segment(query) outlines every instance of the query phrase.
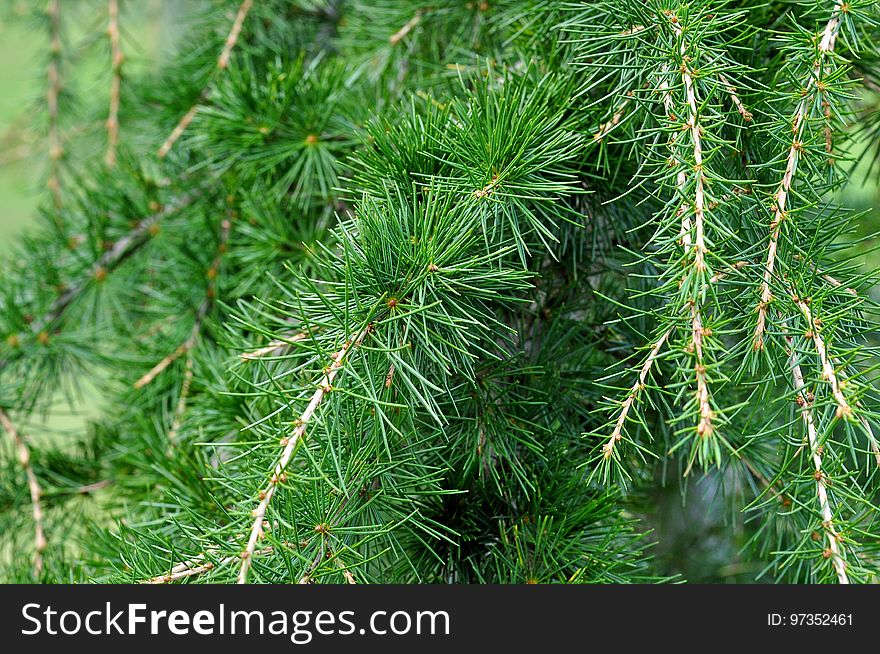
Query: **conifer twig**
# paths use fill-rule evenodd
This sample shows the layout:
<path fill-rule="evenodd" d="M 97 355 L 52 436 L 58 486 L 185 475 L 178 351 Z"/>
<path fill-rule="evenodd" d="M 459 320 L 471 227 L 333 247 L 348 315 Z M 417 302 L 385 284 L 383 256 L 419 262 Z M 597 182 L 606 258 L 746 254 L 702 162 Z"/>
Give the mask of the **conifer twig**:
<path fill-rule="evenodd" d="M 216 568 L 222 567 L 230 563 L 237 557 L 231 556 L 222 559 L 217 563 L 206 561 L 206 554 L 200 554 L 192 559 L 173 565 L 168 573 L 156 576 L 139 583 L 153 585 L 170 583 L 177 580 L 205 573 Z"/>
<path fill-rule="evenodd" d="M 880 468 L 880 446 L 869 421 L 860 411 L 857 416 L 866 434 L 878 468 Z M 846 373 L 842 367 L 838 367 L 838 375 L 842 385 L 846 380 Z M 860 401 L 856 400 L 855 405 L 861 412 L 864 408 Z"/>
<path fill-rule="evenodd" d="M 817 494 L 824 527 L 826 532 L 828 547 L 823 554 L 826 558 L 831 558 L 839 583 L 848 585 L 849 581 L 846 571 L 846 564 L 839 547 L 840 537 L 834 528 L 833 515 L 828 498 L 826 477 L 822 470 L 822 461 L 819 446 L 819 439 L 813 415 L 811 403 L 805 390 L 804 377 L 796 356 L 791 337 L 786 337 L 788 344 L 790 363 L 795 389 L 802 407 L 802 416 L 807 430 L 808 440 L 814 467 L 814 478 L 816 482 Z"/>
<path fill-rule="evenodd" d="M 694 218 L 693 230 L 694 268 L 699 275 L 706 271 L 705 257 L 708 251 L 705 242 L 705 197 L 702 146 L 702 129 L 699 119 L 699 111 L 693 76 L 685 58 L 686 46 L 681 25 L 676 16 L 672 13 L 670 20 L 674 32 L 681 40 L 680 51 L 683 61 L 680 71 L 685 92 L 688 115 L 688 119 L 685 127 L 690 131 L 693 149 L 694 169 L 696 177 L 693 202 Z M 708 377 L 704 357 L 703 340 L 708 330 L 704 327 L 701 308 L 696 301 L 690 300 L 692 345 L 695 357 L 696 400 L 700 418 L 697 428 L 697 434 L 703 438 L 708 438 L 712 433 L 712 425 L 713 413 L 711 407 Z M 682 239 L 687 251 L 690 240 L 690 223 L 687 210 L 682 209 L 682 235 L 688 235 Z M 687 181 L 684 171 L 679 171 L 677 178 L 680 194 L 685 192 Z"/>
<path fill-rule="evenodd" d="M 824 281 L 836 288 L 842 290 L 848 294 L 856 298 L 860 297 L 859 292 L 854 288 L 845 286 L 841 281 L 825 272 L 812 261 L 808 261 L 809 268 Z M 802 261 L 805 259 L 799 254 L 795 254 L 791 257 L 797 261 Z"/>
<path fill-rule="evenodd" d="M 782 224 L 787 218 L 787 199 L 791 189 L 799 158 L 804 146 L 800 139 L 811 105 L 811 90 L 816 86 L 825 58 L 833 51 L 841 23 L 840 19 L 841 5 L 838 1 L 835 5 L 830 19 L 823 30 L 818 47 L 819 54 L 804 85 L 804 91 L 791 122 L 792 128 L 792 143 L 789 149 L 784 172 L 774 197 L 773 217 L 762 281 L 756 328 L 753 337 L 753 347 L 756 351 L 763 349 L 768 307 L 772 299 L 771 283 L 773 279 Z"/>
<path fill-rule="evenodd" d="M 56 300 L 48 312 L 40 320 L 33 323 L 33 330 L 38 332 L 62 315 L 75 298 L 79 296 L 92 280 L 98 278 L 115 269 L 141 248 L 151 237 L 159 223 L 166 217 L 189 205 L 194 199 L 194 195 L 188 195 L 138 222 L 137 226 L 114 243 L 89 270 L 87 275 L 68 287 Z"/>
<path fill-rule="evenodd" d="M 188 351 L 187 344 L 185 343 L 179 346 L 170 354 L 166 356 L 149 371 L 137 380 L 133 385 L 134 389 L 139 389 L 150 383 L 172 363 Z"/>
<path fill-rule="evenodd" d="M 422 16 L 422 11 L 418 10 L 413 17 L 396 32 L 389 37 L 389 42 L 391 46 L 395 46 L 414 28 L 420 23 Z"/>
<path fill-rule="evenodd" d="M 659 86 L 662 96 L 662 100 L 667 119 L 672 122 L 677 120 L 674 110 L 675 106 L 670 87 L 666 78 L 671 68 L 665 63 L 661 71 L 662 78 Z M 682 220 L 680 239 L 682 244 L 686 250 L 690 249 L 692 243 L 690 219 L 687 204 L 683 201 L 678 210 Z M 687 176 L 684 170 L 680 169 L 676 175 L 676 185 L 679 189 L 683 189 L 687 183 Z M 669 148 L 674 147 L 679 133 L 674 131 L 669 138 Z"/>
<path fill-rule="evenodd" d="M 241 555 L 241 566 L 238 577 L 238 584 L 245 584 L 257 542 L 261 538 L 266 512 L 279 484 L 286 479 L 285 470 L 299 441 L 304 437 L 307 425 L 326 396 L 332 389 L 332 383 L 342 366 L 346 357 L 352 349 L 359 347 L 370 331 L 371 324 L 360 331 L 354 339 L 347 342 L 332 358 L 332 363 L 325 369 L 322 379 L 305 410 L 298 420 L 292 434 L 287 438 L 282 453 L 273 469 L 273 473 L 268 484 L 260 493 L 260 502 L 252 513 L 254 519 L 247 544 Z"/>
<path fill-rule="evenodd" d="M 740 271 L 748 265 L 748 262 L 744 261 L 738 261 L 730 267 L 728 271 L 717 271 L 709 280 L 711 284 L 715 284 L 726 278 L 729 275 Z"/>
<path fill-rule="evenodd" d="M 243 0 L 238 10 L 217 61 L 216 70 L 221 72 L 227 68 L 233 50 L 238 40 L 245 20 L 253 4 L 253 0 Z M 206 86 L 195 103 L 183 116 L 157 151 L 157 156 L 161 159 L 167 155 L 195 117 L 200 105 L 206 101 L 210 96 L 211 91 L 209 86 Z"/>
<path fill-rule="evenodd" d="M 724 87 L 737 111 L 741 116 L 744 122 L 750 122 L 754 119 L 752 113 L 748 111 L 737 94 L 737 89 L 723 74 L 719 73 L 718 78 Z"/>
<path fill-rule="evenodd" d="M 49 19 L 50 39 L 50 53 L 47 71 L 47 89 L 46 93 L 48 121 L 49 172 L 48 186 L 52 195 L 55 208 L 62 208 L 62 199 L 60 175 L 60 161 L 63 156 L 59 124 L 59 99 L 61 88 L 60 69 L 61 43 L 60 22 L 61 18 L 60 0 L 49 0 L 46 11 Z"/>
<path fill-rule="evenodd" d="M 205 320 L 216 299 L 216 280 L 223 257 L 227 250 L 234 212 L 230 209 L 221 223 L 221 232 L 216 254 L 208 271 L 209 284 L 204 298 L 197 309 L 194 322 L 187 340 L 135 383 L 134 388 L 140 388 L 151 381 L 174 361 L 185 354 L 186 361 L 181 390 L 175 409 L 173 421 L 167 436 L 169 444 L 173 445 L 182 424 L 193 378 L 193 364 L 192 353 L 198 343 Z"/>
<path fill-rule="evenodd" d="M 611 457 L 615 446 L 623 437 L 622 433 L 628 414 L 638 395 L 645 386 L 647 378 L 654 363 L 671 333 L 673 328 L 668 328 L 653 345 L 641 369 L 637 380 L 632 387 L 626 398 L 623 402 L 610 438 L 603 446 L 603 456 L 606 460 Z"/>
<path fill-rule="evenodd" d="M 819 323 L 813 317 L 809 306 L 803 299 L 795 297 L 795 301 L 807 322 L 808 328 L 805 337 L 812 342 L 818 355 L 823 372 L 822 376 L 829 384 L 837 406 L 837 418 L 852 416 L 852 409 L 842 391 L 839 380 L 828 354 L 826 344 L 819 331 Z"/>
<path fill-rule="evenodd" d="M 107 31 L 111 49 L 111 83 L 108 116 L 106 123 L 107 131 L 107 148 L 105 158 L 107 165 L 111 167 L 116 164 L 116 150 L 119 138 L 119 114 L 122 67 L 124 57 L 121 47 L 119 24 L 119 0 L 108 0 L 108 12 L 109 18 Z"/>
<path fill-rule="evenodd" d="M 686 63 L 681 66 L 681 74 L 686 96 L 689 115 L 687 126 L 691 134 L 693 146 L 694 168 L 696 177 L 694 195 L 694 247 L 695 257 L 694 266 L 698 272 L 706 271 L 705 257 L 707 250 L 705 243 L 705 197 L 702 146 L 702 128 L 699 121 L 698 105 L 694 87 L 694 81 L 691 72 Z M 681 35 L 681 28 L 677 22 L 672 22 L 678 34 Z M 683 59 L 685 54 L 685 44 L 682 40 L 681 52 Z M 684 184 L 679 183 L 680 190 L 684 191 Z"/>
<path fill-rule="evenodd" d="M 172 425 L 167 436 L 168 442 L 173 445 L 182 424 L 191 387 L 193 378 L 193 360 L 191 356 L 187 356 L 181 390 L 175 410 Z M 190 347 L 188 354 L 192 351 Z"/>
<path fill-rule="evenodd" d="M 185 578 L 202 574 L 225 566 L 238 559 L 238 556 L 227 556 L 216 563 L 206 560 L 207 556 L 203 553 L 183 562 L 173 565 L 166 574 L 158 575 L 138 583 L 152 585 L 166 584 Z M 255 552 L 255 556 L 265 555 L 272 551 L 273 547 L 269 546 Z M 210 554 L 217 554 L 218 550 L 211 550 Z"/>
<path fill-rule="evenodd" d="M 343 561 L 337 556 L 335 560 L 341 572 L 346 580 L 347 584 L 352 585 L 356 585 L 357 581 L 353 574 L 347 567 Z"/>
<path fill-rule="evenodd" d="M 293 342 L 304 340 L 307 335 L 303 332 L 299 332 L 286 339 L 274 339 L 267 345 L 258 349 L 240 354 L 239 357 L 244 360 L 255 360 L 273 354 Z"/>
<path fill-rule="evenodd" d="M 695 303 L 691 305 L 692 319 L 692 342 L 696 360 L 695 375 L 697 387 L 696 397 L 700 418 L 697 428 L 697 435 L 703 438 L 708 438 L 712 433 L 713 428 L 712 424 L 713 414 L 711 407 L 708 377 L 703 355 L 703 339 L 707 332 L 703 325 L 701 314 Z"/>
<path fill-rule="evenodd" d="M 634 94 L 632 89 L 625 94 L 625 98 L 621 101 L 612 115 L 608 120 L 600 124 L 593 138 L 593 143 L 599 143 L 605 139 L 610 133 L 621 121 Z"/>
<path fill-rule="evenodd" d="M 38 480 L 31 465 L 29 448 L 23 438 L 16 429 L 9 416 L 4 410 L 0 407 L 0 423 L 11 439 L 15 448 L 19 463 L 25 469 L 32 506 L 32 514 L 35 526 L 35 541 L 33 565 L 34 575 L 38 578 L 43 568 L 42 554 L 47 545 L 44 529 L 43 511 L 41 503 L 42 491 Z"/>

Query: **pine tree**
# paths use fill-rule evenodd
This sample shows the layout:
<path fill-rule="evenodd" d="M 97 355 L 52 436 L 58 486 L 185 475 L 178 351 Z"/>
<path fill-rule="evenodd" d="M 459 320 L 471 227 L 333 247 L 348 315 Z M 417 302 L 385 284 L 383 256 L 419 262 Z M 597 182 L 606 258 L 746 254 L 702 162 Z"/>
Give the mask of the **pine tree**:
<path fill-rule="evenodd" d="M 194 19 L 178 51 L 157 70 L 128 74 L 127 2 L 88 3 L 108 31 L 86 47 L 102 49 L 109 86 L 102 97 L 63 97 L 77 46 L 65 37 L 68 4 L 56 0 L 35 13 L 48 45 L 45 108 L 47 187 L 40 228 L 19 240 L 0 266 L 0 470 L 2 577 L 5 581 L 364 583 L 640 583 L 682 579 L 655 551 L 665 543 L 651 531 L 658 488 L 668 486 L 690 497 L 711 486 L 732 556 L 761 581 L 867 583 L 878 578 L 880 431 L 876 382 L 877 308 L 862 257 L 871 244 L 866 215 L 840 204 L 841 189 L 864 180 L 853 172 L 866 140 L 879 140 L 880 11 L 876 2 L 717 0 L 497 1 L 217 0 Z M 40 418 L 64 403 L 77 407 L 88 384 L 99 388 L 101 414 L 76 433 L 41 434 Z M 66 151 L 74 100 L 78 116 L 101 116 L 90 147 Z"/>

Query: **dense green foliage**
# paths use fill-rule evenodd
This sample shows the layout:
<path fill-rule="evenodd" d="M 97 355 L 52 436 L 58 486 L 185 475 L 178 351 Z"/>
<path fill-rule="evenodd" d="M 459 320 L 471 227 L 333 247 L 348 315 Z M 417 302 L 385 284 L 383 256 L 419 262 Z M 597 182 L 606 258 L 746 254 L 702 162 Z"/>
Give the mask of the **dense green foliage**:
<path fill-rule="evenodd" d="M 880 11 L 875 0 L 776 2 L 745 0 L 556 1 L 230 0 L 210 4 L 173 60 L 154 74 L 121 78 L 119 151 L 76 163 L 55 152 L 42 229 L 19 242 L 0 268 L 0 416 L 9 435 L 0 446 L 0 563 L 5 581 L 412 582 L 441 583 L 649 582 L 678 578 L 655 550 L 651 516 L 659 487 L 712 489 L 732 560 L 750 572 L 707 577 L 790 582 L 871 582 L 878 578 L 880 431 L 874 357 L 878 315 L 858 256 L 862 215 L 834 203 L 835 192 L 850 182 L 855 138 L 877 132 L 880 110 L 864 92 L 880 78 Z M 60 392 L 75 404 L 84 379 L 99 387 L 104 413 L 82 434 L 31 438 L 32 417 L 56 409 Z M 33 506 L 46 542 L 35 547 Z"/>

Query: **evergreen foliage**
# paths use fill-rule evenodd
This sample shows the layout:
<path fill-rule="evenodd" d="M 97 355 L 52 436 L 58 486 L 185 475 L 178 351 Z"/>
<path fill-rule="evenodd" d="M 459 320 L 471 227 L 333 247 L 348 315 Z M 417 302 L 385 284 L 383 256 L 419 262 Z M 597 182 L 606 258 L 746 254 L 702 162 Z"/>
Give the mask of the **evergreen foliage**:
<path fill-rule="evenodd" d="M 59 144 L 59 78 L 68 48 L 52 45 L 48 66 L 48 192 L 40 229 L 19 241 L 0 265 L 0 536 L 3 581 L 366 583 L 639 583 L 681 579 L 655 552 L 651 515 L 657 487 L 711 484 L 721 496 L 734 558 L 754 571 L 745 580 L 850 583 L 878 581 L 880 430 L 876 381 L 877 307 L 861 259 L 865 216 L 835 202 L 860 155 L 859 138 L 877 139 L 880 15 L 876 1 L 652 0 L 563 1 L 225 0 L 210 3 L 163 69 L 133 77 L 124 72 L 126 2 L 93 3 L 108 16 L 109 94 L 95 108 L 109 118 L 94 153 L 73 160 Z M 83 433 L 40 434 L 39 416 L 79 402 L 84 384 L 99 387 L 101 413 Z M 60 41 L 65 5 L 56 1 L 39 18 L 51 42 Z"/>

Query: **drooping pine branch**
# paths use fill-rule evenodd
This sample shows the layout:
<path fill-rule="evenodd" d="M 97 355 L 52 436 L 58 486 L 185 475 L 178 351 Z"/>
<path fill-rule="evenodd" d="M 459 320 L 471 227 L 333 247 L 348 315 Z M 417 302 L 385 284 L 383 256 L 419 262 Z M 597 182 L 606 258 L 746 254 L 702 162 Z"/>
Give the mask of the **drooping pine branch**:
<path fill-rule="evenodd" d="M 122 65 L 124 61 L 124 57 L 121 46 L 119 23 L 119 0 L 108 0 L 108 24 L 107 31 L 110 44 L 111 62 L 111 82 L 108 115 L 106 122 L 107 134 L 107 147 L 105 155 L 105 160 L 108 166 L 113 167 L 116 163 L 116 152 L 119 140 L 119 114 L 122 73 Z"/>
<path fill-rule="evenodd" d="M 49 0 L 46 10 L 49 21 L 49 61 L 47 69 L 47 85 L 46 96 L 48 120 L 49 174 L 47 185 L 52 195 L 55 208 L 60 209 L 63 203 L 60 173 L 60 162 L 64 155 L 59 126 L 59 98 L 61 91 L 61 60 L 62 54 L 61 31 L 61 5 L 60 0 Z"/>
<path fill-rule="evenodd" d="M 804 152 L 803 133 L 816 97 L 824 95 L 825 89 L 825 82 L 823 78 L 828 62 L 832 56 L 842 22 L 842 16 L 845 4 L 835 3 L 831 16 L 821 33 L 817 46 L 816 59 L 802 83 L 801 98 L 797 105 L 791 120 L 791 144 L 789 148 L 783 175 L 774 195 L 773 218 L 770 225 L 770 234 L 760 291 L 760 300 L 757 310 L 757 322 L 753 337 L 753 348 L 761 351 L 764 347 L 767 317 L 770 303 L 773 297 L 771 286 L 774 279 L 781 231 L 785 221 L 789 219 L 788 200 L 797 170 L 798 162 Z"/>
<path fill-rule="evenodd" d="M 253 0 L 243 0 L 236 14 L 229 32 L 224 42 L 223 48 L 217 59 L 215 70 L 222 72 L 228 67 L 230 58 L 233 50 L 238 41 L 245 20 L 253 5 Z M 209 99 L 211 93 L 210 86 L 206 86 L 198 99 L 179 121 L 157 151 L 157 156 L 161 159 L 167 156 L 175 144 L 183 134 L 195 117 L 200 105 Z"/>
<path fill-rule="evenodd" d="M 848 585 L 849 581 L 846 570 L 846 562 L 841 551 L 840 543 L 842 539 L 834 525 L 834 518 L 828 495 L 828 485 L 827 478 L 822 468 L 822 457 L 817 430 L 813 414 L 812 403 L 807 392 L 802 371 L 790 339 L 787 340 L 791 358 L 791 368 L 794 386 L 798 398 L 798 404 L 802 405 L 801 414 L 807 431 L 808 443 L 814 468 L 813 476 L 815 481 L 817 498 L 822 518 L 822 526 L 826 533 L 828 547 L 823 553 L 824 558 L 831 560 L 837 575 L 839 583 Z"/>
<path fill-rule="evenodd" d="M 31 464 L 31 457 L 30 450 L 25 441 L 12 422 L 7 412 L 0 407 L 0 424 L 13 443 L 19 463 L 26 473 L 27 482 L 35 531 L 34 542 L 33 568 L 35 577 L 39 578 L 43 569 L 43 553 L 47 546 L 47 542 L 44 529 L 44 515 L 41 501 L 42 491 L 40 484 Z"/>
<path fill-rule="evenodd" d="M 279 485 L 286 481 L 285 471 L 296 449 L 305 435 L 307 427 L 327 395 L 333 390 L 332 385 L 344 364 L 351 351 L 360 347 L 370 332 L 372 325 L 367 325 L 351 339 L 347 341 L 339 351 L 334 354 L 306 408 L 296 422 L 296 427 L 290 435 L 282 439 L 282 452 L 273 468 L 268 484 L 259 494 L 260 501 L 252 513 L 253 521 L 245 548 L 241 555 L 241 565 L 238 575 L 238 584 L 245 584 L 256 548 L 257 543 L 264 533 L 264 522 L 269 505 Z"/>

